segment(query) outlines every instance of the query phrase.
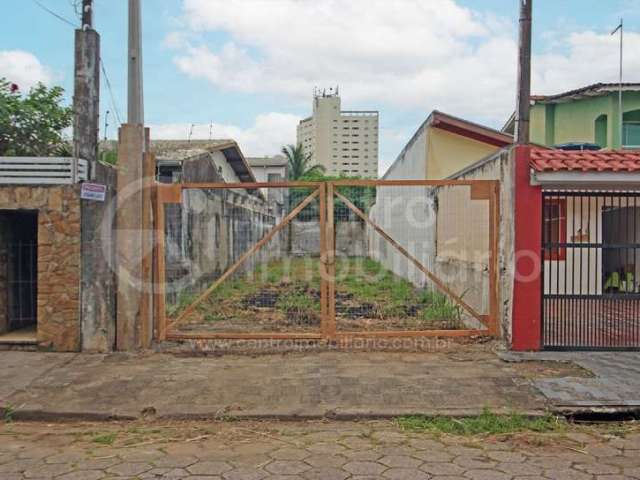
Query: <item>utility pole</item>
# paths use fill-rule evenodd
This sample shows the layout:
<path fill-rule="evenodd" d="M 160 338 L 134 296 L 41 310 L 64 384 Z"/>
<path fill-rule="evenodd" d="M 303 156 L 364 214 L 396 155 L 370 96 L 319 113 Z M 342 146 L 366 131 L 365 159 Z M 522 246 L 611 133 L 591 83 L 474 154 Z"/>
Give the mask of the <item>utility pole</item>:
<path fill-rule="evenodd" d="M 81 14 L 82 28 L 83 30 L 93 28 L 93 6 L 92 4 L 93 0 L 82 0 L 82 16 Z"/>
<path fill-rule="evenodd" d="M 77 179 L 77 158 L 86 159 L 89 163 L 90 176 L 94 174 L 95 170 L 94 165 L 98 155 L 99 115 L 100 75 L 100 36 L 93 28 L 93 0 L 82 0 L 82 23 L 81 28 L 75 30 L 75 41 L 74 90 L 73 104 L 74 116 L 73 143 L 74 161 L 73 173 L 75 182 Z"/>
<path fill-rule="evenodd" d="M 129 0 L 129 36 L 128 40 L 129 44 L 128 75 L 128 123 L 144 125 L 143 90 L 142 57 L 141 38 L 141 13 L 140 0 Z"/>
<path fill-rule="evenodd" d="M 116 218 L 118 233 L 116 242 L 118 290 L 117 294 L 116 349 L 124 351 L 146 348 L 150 345 L 153 332 L 153 303 L 152 260 L 153 246 L 151 200 L 151 191 L 154 186 L 155 158 L 150 151 L 150 131 L 144 127 L 142 57 L 141 14 L 141 0 L 128 0 L 128 112 L 127 123 L 121 126 L 119 133 L 118 156 L 118 190 Z"/>
<path fill-rule="evenodd" d="M 624 27 L 623 20 L 621 17 L 620 23 L 612 33 L 611 35 L 616 34 L 619 30 L 620 34 L 619 55 L 619 79 L 618 102 L 618 117 L 620 137 L 620 144 L 619 148 L 623 148 L 624 141 L 623 136 L 624 136 L 623 127 L 623 80 L 623 51 L 624 31 Z"/>
<path fill-rule="evenodd" d="M 532 4 L 533 0 L 520 0 L 519 37 L 519 45 L 518 49 L 519 53 L 518 72 L 518 89 L 516 107 L 516 117 L 515 140 L 516 144 L 521 145 L 525 145 L 529 143 L 530 139 L 530 120 L 531 72 L 531 45 L 532 23 Z"/>

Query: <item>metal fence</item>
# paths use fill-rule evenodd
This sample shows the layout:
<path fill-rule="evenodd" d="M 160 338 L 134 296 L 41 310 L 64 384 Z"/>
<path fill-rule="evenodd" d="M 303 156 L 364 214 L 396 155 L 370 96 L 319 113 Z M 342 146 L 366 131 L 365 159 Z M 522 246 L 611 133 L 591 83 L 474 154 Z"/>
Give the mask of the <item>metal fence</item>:
<path fill-rule="evenodd" d="M 303 182 L 220 184 L 179 184 L 158 186 L 158 284 L 157 338 L 295 338 L 336 339 L 353 336 L 496 335 L 498 311 L 497 272 L 497 181 L 395 181 L 343 180 L 331 182 Z"/>
<path fill-rule="evenodd" d="M 543 314 L 542 329 L 543 347 L 547 349 L 640 349 L 640 205 L 640 192 L 584 191 L 544 191 L 543 196 L 542 308 Z"/>
<path fill-rule="evenodd" d="M 33 242 L 8 243 L 6 251 L 7 264 L 0 267 L 7 270 L 0 276 L 6 285 L 0 285 L 0 288 L 6 288 L 7 294 L 7 310 L 8 330 L 15 330 L 36 324 L 37 320 L 37 245 Z"/>

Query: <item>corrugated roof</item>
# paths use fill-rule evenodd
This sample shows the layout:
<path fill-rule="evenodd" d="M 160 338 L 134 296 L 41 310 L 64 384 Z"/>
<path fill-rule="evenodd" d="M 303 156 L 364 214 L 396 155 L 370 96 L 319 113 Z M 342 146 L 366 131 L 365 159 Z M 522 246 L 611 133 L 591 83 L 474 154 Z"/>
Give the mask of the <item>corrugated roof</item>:
<path fill-rule="evenodd" d="M 255 177 L 244 156 L 239 146 L 234 140 L 228 139 L 214 139 L 210 140 L 193 140 L 189 141 L 181 140 L 151 140 L 151 149 L 155 153 L 158 160 L 171 160 L 186 161 L 203 153 L 210 153 L 218 151 L 223 153 L 227 161 L 238 177 L 241 182 L 255 182 Z"/>
<path fill-rule="evenodd" d="M 251 167 L 256 167 L 279 166 L 288 166 L 288 160 L 282 155 L 276 155 L 271 157 L 247 157 L 247 161 Z"/>
<path fill-rule="evenodd" d="M 568 151 L 552 149 L 532 149 L 530 163 L 533 169 L 540 172 L 563 171 L 604 172 L 636 172 L 640 171 L 640 152 L 622 151 Z"/>

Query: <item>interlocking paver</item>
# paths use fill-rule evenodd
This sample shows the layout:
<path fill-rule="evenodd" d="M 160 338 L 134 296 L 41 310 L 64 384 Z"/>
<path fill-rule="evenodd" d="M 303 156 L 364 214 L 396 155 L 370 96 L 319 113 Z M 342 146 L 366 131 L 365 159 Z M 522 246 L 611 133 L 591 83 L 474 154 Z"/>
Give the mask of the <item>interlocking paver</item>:
<path fill-rule="evenodd" d="M 540 475 L 543 469 L 538 466 L 529 463 L 523 462 L 501 462 L 496 465 L 495 470 L 505 473 L 513 475 L 526 475 L 530 476 L 535 475 Z"/>
<path fill-rule="evenodd" d="M 448 476 L 462 475 L 465 470 L 460 466 L 455 464 L 449 463 L 440 462 L 438 463 L 426 463 L 421 466 L 420 469 L 425 472 L 435 476 Z"/>
<path fill-rule="evenodd" d="M 404 468 L 416 468 L 423 463 L 421 460 L 416 459 L 409 456 L 401 455 L 389 455 L 379 459 L 379 463 L 381 463 L 389 467 Z"/>
<path fill-rule="evenodd" d="M 311 455 L 309 452 L 303 449 L 293 448 L 284 448 L 272 452 L 268 455 L 277 460 L 302 460 Z"/>
<path fill-rule="evenodd" d="M 350 475 L 342 469 L 330 467 L 325 468 L 315 468 L 310 470 L 306 472 L 302 475 L 306 480 L 344 480 Z"/>
<path fill-rule="evenodd" d="M 220 475 L 230 470 L 232 470 L 232 466 L 225 462 L 211 461 L 201 461 L 190 466 L 186 468 L 191 474 L 196 475 Z"/>
<path fill-rule="evenodd" d="M 108 473 L 126 477 L 129 476 L 136 476 L 141 474 L 147 471 L 153 469 L 151 465 L 143 463 L 123 462 L 124 463 L 117 464 L 107 469 Z"/>
<path fill-rule="evenodd" d="M 243 468 L 234 469 L 222 475 L 227 480 L 260 480 L 264 479 L 267 475 L 265 472 L 251 468 Z"/>
<path fill-rule="evenodd" d="M 78 470 L 73 472 L 57 477 L 56 476 L 57 480 L 99 480 L 106 476 L 104 472 L 97 470 L 90 470 L 92 471 L 84 470 Z M 167 476 L 163 478 L 168 478 Z"/>
<path fill-rule="evenodd" d="M 347 458 L 341 455 L 312 455 L 304 459 L 304 462 L 314 467 L 341 467 L 348 462 Z"/>
<path fill-rule="evenodd" d="M 336 436 L 313 432 L 314 428 L 330 428 L 325 424 L 287 424 L 253 436 L 246 433 L 262 427 L 239 428 L 233 423 L 216 423 L 204 441 L 191 441 L 202 433 L 176 436 L 190 440 L 144 439 L 154 445 L 135 446 L 141 439 L 112 446 L 100 445 L 73 435 L 0 436 L 0 480 L 325 480 L 624 480 L 640 480 L 640 455 L 631 455 L 639 450 L 623 448 L 626 438 L 596 434 L 548 437 L 539 443 L 536 438 L 530 443 L 518 436 L 498 441 L 484 438 L 438 437 L 398 431 L 392 424 L 381 421 L 379 431 L 366 424 L 337 423 L 333 426 Z M 30 451 L 34 452 L 33 458 L 17 459 Z M 355 439 L 345 444 L 336 443 L 346 438 Z"/>
<path fill-rule="evenodd" d="M 377 475 L 383 472 L 387 468 L 376 462 L 368 461 L 353 461 L 344 465 L 344 469 L 349 472 L 355 475 Z"/>
<path fill-rule="evenodd" d="M 30 468 L 24 471 L 24 477 L 28 479 L 35 478 L 49 479 L 72 471 L 72 468 L 70 464 L 43 464 Z"/>
<path fill-rule="evenodd" d="M 303 462 L 292 460 L 275 460 L 267 465 L 265 468 L 268 472 L 275 474 L 286 475 L 293 475 L 300 474 L 310 469 L 311 467 Z"/>
<path fill-rule="evenodd" d="M 185 468 L 196 463 L 199 459 L 194 456 L 184 456 L 166 455 L 157 459 L 153 460 L 153 464 L 157 467 L 162 468 Z"/>
<path fill-rule="evenodd" d="M 383 476 L 390 480 L 430 480 L 431 476 L 421 471 L 414 468 L 392 468 L 384 472 Z"/>
<path fill-rule="evenodd" d="M 500 472 L 494 470 L 484 469 L 472 469 L 465 472 L 464 476 L 471 480 L 511 480 L 511 475 Z"/>

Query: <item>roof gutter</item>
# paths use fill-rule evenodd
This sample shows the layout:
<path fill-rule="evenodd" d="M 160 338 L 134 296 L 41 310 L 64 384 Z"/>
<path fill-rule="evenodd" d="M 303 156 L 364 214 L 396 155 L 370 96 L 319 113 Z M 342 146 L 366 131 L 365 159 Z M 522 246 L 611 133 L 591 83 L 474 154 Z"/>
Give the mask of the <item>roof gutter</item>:
<path fill-rule="evenodd" d="M 563 188 L 614 188 L 623 187 L 627 189 L 640 190 L 640 172 L 594 172 L 572 171 L 544 171 L 542 172 L 531 169 L 530 181 L 531 185 L 546 187 Z"/>

